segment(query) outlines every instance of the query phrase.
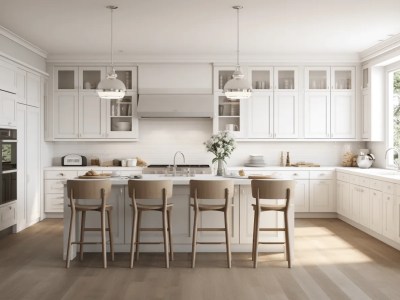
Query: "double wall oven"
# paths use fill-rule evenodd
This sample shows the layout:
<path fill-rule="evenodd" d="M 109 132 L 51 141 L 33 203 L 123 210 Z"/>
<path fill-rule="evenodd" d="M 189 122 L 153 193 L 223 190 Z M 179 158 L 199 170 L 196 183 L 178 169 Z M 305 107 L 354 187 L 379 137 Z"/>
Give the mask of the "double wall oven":
<path fill-rule="evenodd" d="M 17 199 L 17 131 L 14 129 L 4 129 L 0 128 L 0 145 L 2 153 L 2 162 L 0 166 L 0 191 L 1 195 L 0 204 L 3 204 Z"/>

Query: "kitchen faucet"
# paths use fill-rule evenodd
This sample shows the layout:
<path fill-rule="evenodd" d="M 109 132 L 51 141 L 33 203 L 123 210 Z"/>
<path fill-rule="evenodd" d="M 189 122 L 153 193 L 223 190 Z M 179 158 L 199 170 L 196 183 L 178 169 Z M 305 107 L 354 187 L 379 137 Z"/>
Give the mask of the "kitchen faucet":
<path fill-rule="evenodd" d="M 397 159 L 396 159 L 393 160 L 394 165 L 396 166 L 398 171 L 400 171 L 400 165 L 398 161 L 399 160 L 396 160 L 399 158 L 400 154 L 399 150 L 397 148 L 391 147 L 392 148 L 388 148 L 385 153 L 385 160 L 386 162 L 388 152 L 391 150 L 392 150 L 397 153 Z"/>
<path fill-rule="evenodd" d="M 177 167 L 176 162 L 176 157 L 178 153 L 179 155 L 179 152 L 182 156 L 183 160 L 183 164 L 185 164 L 185 158 L 184 154 L 180 151 L 177 151 L 174 156 L 173 165 L 173 175 L 176 176 L 176 171 Z"/>

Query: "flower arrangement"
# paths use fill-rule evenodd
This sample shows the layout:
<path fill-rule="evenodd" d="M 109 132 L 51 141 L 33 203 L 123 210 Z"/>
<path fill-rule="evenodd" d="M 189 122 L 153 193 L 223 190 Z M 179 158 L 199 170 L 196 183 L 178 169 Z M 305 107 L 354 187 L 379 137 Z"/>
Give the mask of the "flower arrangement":
<path fill-rule="evenodd" d="M 212 135 L 210 139 L 204 143 L 206 147 L 207 151 L 213 153 L 215 156 L 211 163 L 218 162 L 218 166 L 217 175 L 221 176 L 223 171 L 222 168 L 222 164 L 226 158 L 229 158 L 233 151 L 236 147 L 236 142 L 232 136 L 230 131 L 220 131 L 219 133 Z"/>

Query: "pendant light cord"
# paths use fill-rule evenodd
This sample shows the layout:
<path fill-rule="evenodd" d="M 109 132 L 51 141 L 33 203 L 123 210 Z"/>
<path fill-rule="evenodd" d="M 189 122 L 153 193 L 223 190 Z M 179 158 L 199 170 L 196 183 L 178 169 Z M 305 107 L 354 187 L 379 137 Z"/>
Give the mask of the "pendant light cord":
<path fill-rule="evenodd" d="M 239 67 L 239 36 L 240 38 L 239 31 L 239 12 L 240 8 L 238 8 L 237 11 L 237 67 Z"/>
<path fill-rule="evenodd" d="M 110 11 L 111 9 L 111 66 L 114 71 L 113 56 L 113 10 L 115 10 L 111 8 Z"/>

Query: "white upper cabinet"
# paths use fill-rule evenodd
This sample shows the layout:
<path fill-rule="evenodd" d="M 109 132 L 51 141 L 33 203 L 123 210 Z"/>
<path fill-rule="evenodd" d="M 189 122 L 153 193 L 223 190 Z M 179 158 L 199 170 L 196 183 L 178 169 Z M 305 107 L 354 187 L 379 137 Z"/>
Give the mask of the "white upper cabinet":
<path fill-rule="evenodd" d="M 139 94 L 212 94 L 212 64 L 199 63 L 197 64 L 141 64 L 138 68 L 138 86 Z"/>
<path fill-rule="evenodd" d="M 274 92 L 274 138 L 298 138 L 298 96 L 297 92 Z"/>
<path fill-rule="evenodd" d="M 41 97 L 41 80 L 40 76 L 27 72 L 26 83 L 26 104 L 31 106 L 40 107 Z"/>
<path fill-rule="evenodd" d="M 215 133 L 219 131 L 230 130 L 235 137 L 240 138 L 246 137 L 247 128 L 246 127 L 246 120 L 247 103 L 248 99 L 242 100 L 233 100 L 227 99 L 223 93 L 216 93 L 214 96 L 216 117 L 214 117 L 214 131 Z"/>
<path fill-rule="evenodd" d="M 273 138 L 274 131 L 273 128 L 273 111 L 274 113 L 273 104 L 273 92 L 253 92 L 251 98 L 244 101 L 248 101 L 248 132 L 247 136 L 250 138 Z"/>
<path fill-rule="evenodd" d="M 12 65 L 0 60 L 0 90 L 12 93 L 16 93 L 16 71 L 14 67 Z"/>
<path fill-rule="evenodd" d="M 53 75 L 54 81 L 54 89 L 57 91 L 70 91 L 78 89 L 78 67 L 56 67 L 55 66 Z"/>
<path fill-rule="evenodd" d="M 121 80 L 125 85 L 127 91 L 137 91 L 137 67 L 127 66 L 118 66 L 114 68 L 117 75 L 117 79 Z M 109 74 L 112 70 L 112 68 L 108 66 L 107 70 L 107 74 Z"/>
<path fill-rule="evenodd" d="M 54 124 L 54 137 L 62 139 L 69 138 L 78 138 L 79 128 L 78 117 L 79 107 L 79 103 L 78 92 L 58 92 L 54 94 L 53 105 L 54 103 L 54 108 L 53 112 L 54 116 L 53 120 Z"/>
<path fill-rule="evenodd" d="M 106 102 L 99 98 L 98 93 L 88 92 L 83 92 L 79 94 L 79 138 L 104 138 L 105 136 L 106 119 L 105 118 Z"/>
<path fill-rule="evenodd" d="M 16 99 L 18 103 L 26 104 L 27 99 L 25 98 L 27 97 L 26 93 L 27 91 L 26 90 L 27 72 L 23 70 L 19 69 L 18 69 L 16 73 Z"/>
<path fill-rule="evenodd" d="M 16 102 L 15 95 L 7 92 L 0 91 L 0 125 L 8 127 L 16 127 L 16 119 L 17 115 L 16 108 Z"/>
<path fill-rule="evenodd" d="M 79 72 L 79 79 L 78 86 L 80 91 L 96 90 L 97 88 L 98 83 L 102 80 L 106 78 L 106 68 L 104 67 L 80 67 L 78 68 Z"/>
<path fill-rule="evenodd" d="M 248 74 L 249 78 L 248 79 L 251 84 L 251 85 L 253 92 L 264 92 L 271 91 L 274 89 L 273 74 L 273 68 L 271 67 L 248 67 Z"/>
<path fill-rule="evenodd" d="M 329 138 L 344 139 L 355 139 L 356 135 L 356 111 L 355 107 L 356 101 L 354 84 L 355 74 L 355 67 L 305 67 L 305 74 L 304 113 L 304 125 L 305 130 L 304 134 L 305 138 L 312 138 L 325 139 Z"/>

